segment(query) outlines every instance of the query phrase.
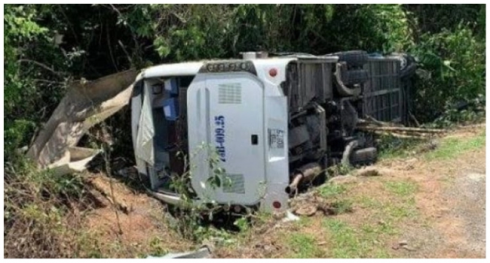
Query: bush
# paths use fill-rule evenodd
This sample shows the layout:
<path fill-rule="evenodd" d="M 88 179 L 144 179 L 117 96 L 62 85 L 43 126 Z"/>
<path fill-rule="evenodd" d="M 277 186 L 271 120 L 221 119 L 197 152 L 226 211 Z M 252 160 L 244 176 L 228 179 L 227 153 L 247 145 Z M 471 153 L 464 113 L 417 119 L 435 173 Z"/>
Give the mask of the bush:
<path fill-rule="evenodd" d="M 8 163 L 5 168 L 4 219 L 5 257 L 15 258 L 20 257 L 42 258 L 65 257 L 74 257 L 81 256 L 77 253 L 83 253 L 80 246 L 85 244 L 79 243 L 79 239 L 85 235 L 79 232 L 78 219 L 73 210 L 82 210 L 90 206 L 91 202 L 80 176 L 65 175 L 57 176 L 47 171 L 36 171 L 35 165 L 19 156 L 14 164 Z"/>
<path fill-rule="evenodd" d="M 419 67 L 418 74 L 418 79 L 414 84 L 416 91 L 415 101 L 416 109 L 416 116 L 423 122 L 430 121 L 442 114 L 443 112 L 452 108 L 455 103 L 462 101 L 469 101 L 485 95 L 485 43 L 477 39 L 466 25 L 460 24 L 455 31 L 444 30 L 436 34 L 424 34 L 421 38 L 420 43 L 412 48 L 411 52 L 418 58 Z"/>

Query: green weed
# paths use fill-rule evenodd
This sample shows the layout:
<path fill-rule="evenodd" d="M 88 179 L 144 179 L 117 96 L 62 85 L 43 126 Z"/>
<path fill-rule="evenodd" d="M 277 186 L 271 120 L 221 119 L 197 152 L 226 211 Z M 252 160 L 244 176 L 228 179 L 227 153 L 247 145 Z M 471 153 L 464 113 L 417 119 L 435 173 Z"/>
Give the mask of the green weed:
<path fill-rule="evenodd" d="M 326 184 L 317 189 L 319 193 L 322 197 L 327 198 L 334 197 L 342 194 L 346 192 L 347 188 L 343 185 L 331 184 Z"/>
<path fill-rule="evenodd" d="M 486 140 L 486 136 L 485 132 L 483 132 L 477 136 L 468 138 L 449 138 L 442 140 L 440 146 L 433 151 L 428 153 L 425 157 L 429 160 L 449 160 L 455 158 L 459 155 L 467 151 L 478 149 L 485 146 Z"/>
<path fill-rule="evenodd" d="M 418 189 L 418 185 L 416 183 L 409 181 L 387 181 L 383 183 L 386 190 L 401 197 L 403 197 L 415 194 L 415 193 Z"/>
<path fill-rule="evenodd" d="M 288 244 L 294 253 L 291 257 L 298 258 L 316 258 L 324 256 L 322 250 L 317 246 L 316 241 L 313 237 L 307 235 L 302 233 L 295 233 L 290 236 Z"/>

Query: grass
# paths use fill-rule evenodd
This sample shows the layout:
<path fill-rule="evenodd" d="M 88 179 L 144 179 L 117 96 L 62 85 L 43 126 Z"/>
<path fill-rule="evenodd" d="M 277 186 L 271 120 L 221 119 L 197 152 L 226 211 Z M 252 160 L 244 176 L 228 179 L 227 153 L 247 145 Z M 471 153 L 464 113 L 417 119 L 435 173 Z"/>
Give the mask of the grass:
<path fill-rule="evenodd" d="M 484 131 L 476 136 L 474 136 L 467 138 L 449 138 L 442 140 L 440 146 L 433 151 L 426 154 L 426 158 L 429 160 L 449 160 L 455 158 L 459 155 L 467 151 L 478 149 L 485 146 L 486 140 L 486 135 Z"/>
<path fill-rule="evenodd" d="M 409 156 L 409 153 L 419 145 L 423 143 L 423 141 L 416 139 L 402 139 L 390 136 L 381 136 L 380 148 L 379 159 L 387 159 L 404 158 Z"/>
<path fill-rule="evenodd" d="M 394 198 L 390 198 L 389 202 L 385 202 L 382 206 L 382 210 L 393 219 L 397 220 L 405 218 L 414 218 L 417 214 L 414 195 L 415 195 L 419 188 L 417 183 L 409 180 L 405 180 L 401 181 L 387 181 L 383 182 L 384 189 L 390 194 L 394 195 Z"/>
<path fill-rule="evenodd" d="M 353 202 L 350 200 L 340 200 L 332 203 L 332 205 L 335 211 L 335 214 L 342 214 L 346 212 L 352 212 L 353 206 Z"/>
<path fill-rule="evenodd" d="M 302 233 L 294 233 L 289 236 L 288 241 L 288 245 L 291 251 L 295 252 L 290 257 L 299 258 L 318 258 L 324 256 L 324 252 L 318 247 L 317 242 L 314 238 L 309 235 Z"/>
<path fill-rule="evenodd" d="M 4 257 L 17 258 L 31 257 L 35 258 L 66 257 L 74 257 L 87 254 L 82 251 L 86 246 L 79 242 L 83 233 L 80 229 L 79 220 L 80 216 L 72 212 L 76 204 L 79 212 L 84 212 L 83 204 L 89 204 L 89 198 L 86 194 L 84 185 L 79 175 L 69 175 L 57 176 L 49 171 L 38 171 L 33 163 L 23 157 L 16 160 L 14 164 L 5 168 L 5 189 L 4 198 L 5 204 L 4 208 L 5 212 L 4 221 L 6 229 L 4 233 L 5 245 Z"/>
<path fill-rule="evenodd" d="M 402 205 L 400 206 L 390 206 L 386 209 L 388 214 L 393 218 L 399 220 L 397 219 L 409 218 L 413 218 L 419 214 L 417 212 L 413 205 Z"/>
<path fill-rule="evenodd" d="M 310 217 L 300 217 L 300 220 L 296 221 L 294 221 L 294 224 L 299 227 L 307 227 L 307 226 L 312 224 L 312 218 Z"/>
<path fill-rule="evenodd" d="M 371 210 L 382 208 L 384 206 L 382 202 L 372 197 L 363 195 L 357 199 L 357 201 L 362 207 L 367 208 Z"/>
<path fill-rule="evenodd" d="M 153 237 L 150 242 L 150 251 L 152 252 L 148 253 L 153 256 L 161 256 L 166 254 L 169 252 L 165 247 L 163 244 L 162 240 L 158 237 Z"/>
<path fill-rule="evenodd" d="M 404 200 L 398 199 L 392 199 L 388 201 L 382 202 L 373 198 L 365 197 L 359 200 L 359 204 L 363 207 L 368 209 L 369 211 L 373 211 L 373 215 L 371 217 L 375 218 L 379 218 L 384 223 L 382 224 L 390 225 L 399 220 L 407 218 L 412 218 L 417 217 L 418 213 L 415 206 L 415 201 L 413 197 Z M 388 227 L 394 231 L 388 231 L 391 233 L 396 233 L 392 227 Z"/>
<path fill-rule="evenodd" d="M 327 219 L 323 221 L 323 227 L 329 232 L 329 239 L 331 242 L 331 256 L 335 258 L 359 258 L 366 257 L 387 258 L 391 256 L 386 250 L 381 248 L 379 239 L 379 235 L 383 233 L 384 230 L 370 225 L 365 225 L 359 230 L 349 226 L 347 223 L 337 219 Z"/>
<path fill-rule="evenodd" d="M 385 181 L 383 185 L 386 190 L 398 196 L 403 197 L 409 196 L 415 194 L 418 189 L 418 185 L 414 182 L 410 181 Z"/>
<path fill-rule="evenodd" d="M 325 184 L 318 189 L 318 193 L 321 194 L 319 195 L 325 198 L 330 198 L 338 196 L 346 192 L 348 190 L 347 189 L 344 185 L 330 184 Z"/>

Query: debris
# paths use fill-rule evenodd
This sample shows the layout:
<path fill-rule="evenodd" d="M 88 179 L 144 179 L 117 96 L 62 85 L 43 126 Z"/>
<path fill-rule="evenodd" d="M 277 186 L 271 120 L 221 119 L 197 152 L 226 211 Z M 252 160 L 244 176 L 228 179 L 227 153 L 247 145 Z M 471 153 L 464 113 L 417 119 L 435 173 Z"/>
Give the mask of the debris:
<path fill-rule="evenodd" d="M 285 212 L 273 212 L 273 215 L 272 215 L 275 220 L 279 220 L 283 219 L 286 215 Z"/>
<path fill-rule="evenodd" d="M 79 147 L 68 147 L 65 151 L 63 157 L 55 162 L 46 167 L 53 173 L 53 175 L 57 176 L 70 173 L 79 172 L 85 170 L 87 164 L 101 151 L 96 149 L 85 148 Z"/>
<path fill-rule="evenodd" d="M 160 257 L 148 256 L 147 259 L 154 259 L 158 258 L 162 259 L 167 258 L 211 258 L 211 253 L 210 249 L 206 246 L 203 247 L 195 251 L 186 252 L 180 253 L 171 253 L 167 254 L 164 256 Z"/>
<path fill-rule="evenodd" d="M 341 201 L 329 202 L 324 198 L 318 196 L 314 196 L 307 199 L 303 199 L 300 201 L 295 200 L 294 205 L 292 203 L 293 211 L 296 215 L 305 216 L 312 216 L 316 214 L 327 216 L 334 215 L 345 212 L 351 212 L 352 210 L 350 203 Z"/>
<path fill-rule="evenodd" d="M 430 138 L 434 136 L 441 135 L 448 131 L 441 129 L 434 129 L 415 127 L 405 127 L 401 125 L 394 123 L 380 122 L 370 117 L 365 120 L 360 121 L 357 126 L 357 129 L 365 131 L 369 131 L 377 134 L 384 135 L 388 135 L 399 138 L 408 138 L 419 139 Z"/>
<path fill-rule="evenodd" d="M 398 244 L 401 246 L 405 246 L 409 244 L 408 243 L 406 240 L 402 240 L 401 242 L 400 240 Z"/>
<path fill-rule="evenodd" d="M 401 248 L 402 248 L 408 251 L 415 251 L 415 248 L 414 248 L 410 246 L 408 246 L 408 242 L 406 240 L 402 240 L 398 242 L 399 243 L 394 245 L 393 244 L 392 249 L 397 250 Z"/>
<path fill-rule="evenodd" d="M 55 170 L 59 167 L 62 167 L 55 172 L 59 174 L 83 170 L 86 164 L 99 152 L 92 149 L 86 149 L 85 154 L 89 150 L 93 150 L 92 155 L 86 156 L 82 159 L 74 158 L 74 148 L 81 149 L 85 148 L 75 147 L 84 134 L 92 127 L 115 113 L 128 104 L 131 97 L 133 85 L 132 84 L 139 71 L 133 70 L 129 70 L 104 77 L 94 81 L 82 84 L 78 83 L 73 84 L 69 87 L 68 91 L 48 121 L 41 130 L 26 154 L 29 158 L 35 161 L 40 169 L 44 169 L 48 167 Z"/>
<path fill-rule="evenodd" d="M 370 116 L 366 116 L 365 121 L 364 119 L 360 119 L 359 123 L 362 124 L 369 124 L 379 126 L 388 126 L 403 127 L 403 125 L 396 123 L 385 122 L 377 120 L 374 118 Z"/>
<path fill-rule="evenodd" d="M 301 220 L 300 219 L 299 217 L 295 215 L 289 210 L 287 210 L 286 213 L 286 217 L 282 219 L 282 222 L 297 221 Z"/>
<path fill-rule="evenodd" d="M 438 134 L 447 132 L 445 131 L 447 130 L 439 129 L 417 128 L 409 127 L 389 127 L 385 126 L 381 127 L 377 126 L 360 126 L 357 128 L 361 130 L 376 131 L 384 131 L 405 132 L 410 132 L 429 133 Z"/>
<path fill-rule="evenodd" d="M 409 134 L 411 135 L 405 134 L 401 134 L 394 132 L 376 131 L 372 131 L 373 133 L 381 135 L 385 135 L 394 137 L 398 138 L 409 139 L 424 139 L 429 138 L 433 135 L 421 134 Z"/>
<path fill-rule="evenodd" d="M 302 216 L 311 216 L 315 214 L 317 210 L 318 210 L 316 206 L 312 205 L 308 205 L 306 204 L 301 206 L 294 211 L 295 214 Z"/>

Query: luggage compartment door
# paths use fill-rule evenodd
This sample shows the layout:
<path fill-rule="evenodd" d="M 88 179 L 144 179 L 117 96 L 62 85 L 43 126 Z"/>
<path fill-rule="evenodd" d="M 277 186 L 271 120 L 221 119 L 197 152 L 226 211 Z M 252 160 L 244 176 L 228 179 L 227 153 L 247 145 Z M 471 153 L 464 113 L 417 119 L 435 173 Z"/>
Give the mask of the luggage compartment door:
<path fill-rule="evenodd" d="M 248 73 L 239 73 L 213 74 L 198 74 L 187 92 L 189 145 L 189 157 L 192 174 L 192 186 L 204 202 L 214 200 L 220 203 L 250 205 L 257 204 L 265 193 L 266 181 L 265 157 L 266 141 L 264 130 L 264 93 L 263 84 L 254 76 Z M 214 188 L 210 185 L 208 179 L 216 174 L 212 169 L 209 161 L 218 159 L 218 165 L 226 171 L 220 175 L 220 187 Z"/>

